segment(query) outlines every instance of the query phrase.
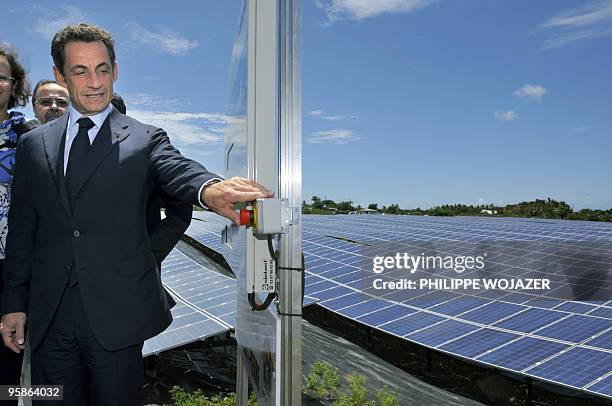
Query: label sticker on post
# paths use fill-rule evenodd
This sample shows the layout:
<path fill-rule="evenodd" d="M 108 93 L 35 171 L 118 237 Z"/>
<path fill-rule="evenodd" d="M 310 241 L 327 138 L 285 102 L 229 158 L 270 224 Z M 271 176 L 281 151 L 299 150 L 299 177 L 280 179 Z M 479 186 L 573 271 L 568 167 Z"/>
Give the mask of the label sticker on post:
<path fill-rule="evenodd" d="M 264 258 L 261 268 L 256 270 L 255 281 L 255 292 L 266 292 L 270 293 L 275 291 L 275 284 L 276 268 L 275 261 L 269 258 Z"/>

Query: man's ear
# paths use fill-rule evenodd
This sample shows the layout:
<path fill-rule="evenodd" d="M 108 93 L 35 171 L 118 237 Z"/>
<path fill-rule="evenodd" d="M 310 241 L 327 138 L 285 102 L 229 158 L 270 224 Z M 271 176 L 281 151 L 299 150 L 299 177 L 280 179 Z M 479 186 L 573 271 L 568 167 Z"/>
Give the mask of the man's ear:
<path fill-rule="evenodd" d="M 115 61 L 113 68 L 113 82 L 117 81 L 118 77 L 118 66 L 116 62 Z"/>
<path fill-rule="evenodd" d="M 67 88 L 67 85 L 64 77 L 60 71 L 56 66 L 53 66 L 53 70 L 54 76 L 59 85 L 63 87 Z"/>

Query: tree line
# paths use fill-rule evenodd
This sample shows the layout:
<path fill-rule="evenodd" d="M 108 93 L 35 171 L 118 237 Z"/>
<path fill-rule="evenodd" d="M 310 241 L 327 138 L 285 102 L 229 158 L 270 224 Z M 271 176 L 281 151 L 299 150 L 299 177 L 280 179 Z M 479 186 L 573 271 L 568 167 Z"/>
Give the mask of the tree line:
<path fill-rule="evenodd" d="M 303 214 L 344 214 L 369 212 L 374 213 L 397 215 L 461 216 L 488 216 L 517 217 L 576 220 L 599 221 L 612 222 L 612 208 L 607 210 L 591 209 L 582 209 L 575 212 L 570 205 L 563 201 L 558 201 L 550 198 L 544 199 L 539 199 L 501 206 L 497 206 L 492 204 L 486 205 L 449 204 L 437 206 L 427 209 L 401 209 L 398 204 L 384 205 L 380 206 L 376 203 L 369 204 L 367 208 L 357 205 L 351 200 L 337 202 L 327 199 L 322 199 L 318 196 L 312 196 L 310 202 L 303 201 L 302 210 Z"/>

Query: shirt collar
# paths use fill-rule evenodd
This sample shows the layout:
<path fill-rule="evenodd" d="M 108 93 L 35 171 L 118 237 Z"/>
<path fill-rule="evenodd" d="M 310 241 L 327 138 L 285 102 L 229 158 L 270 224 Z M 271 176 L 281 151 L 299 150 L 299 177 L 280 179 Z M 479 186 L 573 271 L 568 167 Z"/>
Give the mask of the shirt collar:
<path fill-rule="evenodd" d="M 86 116 L 92 120 L 97 129 L 99 129 L 107 117 L 111 113 L 112 108 L 110 103 L 104 110 L 99 113 L 90 116 Z M 75 124 L 78 126 L 77 121 L 82 117 L 84 117 L 84 115 L 79 112 L 71 105 L 68 107 L 69 113 L 69 117 L 68 128 L 72 128 Z"/>

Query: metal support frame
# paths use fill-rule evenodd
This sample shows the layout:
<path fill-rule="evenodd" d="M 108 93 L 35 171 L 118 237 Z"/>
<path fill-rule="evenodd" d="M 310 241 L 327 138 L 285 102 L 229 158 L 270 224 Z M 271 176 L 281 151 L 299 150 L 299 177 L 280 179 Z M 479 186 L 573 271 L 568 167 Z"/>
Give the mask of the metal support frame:
<path fill-rule="evenodd" d="M 279 308 L 281 315 L 281 372 L 281 405 L 300 406 L 302 398 L 302 297 L 303 271 L 285 270 L 281 268 L 303 268 L 302 258 L 301 221 L 302 186 L 301 123 L 300 20 L 300 0 L 279 0 L 279 7 L 279 88 L 280 146 L 279 190 L 281 198 L 287 198 L 289 207 L 297 208 L 294 212 L 295 216 L 287 234 L 283 235 L 280 241 L 279 272 Z"/>
<path fill-rule="evenodd" d="M 267 310 L 252 313 L 244 307 L 244 291 L 239 285 L 236 334 L 238 339 L 237 405 L 247 405 L 249 378 L 255 386 L 270 388 L 259 400 L 261 405 L 301 406 L 302 373 L 301 340 L 302 280 L 301 213 L 301 103 L 299 59 L 299 0 L 246 0 L 248 55 L 245 140 L 244 155 L 237 155 L 238 162 L 244 162 L 244 175 L 275 191 L 278 197 L 285 199 L 293 214 L 286 233 L 280 237 L 277 273 L 278 302 Z M 253 234 L 252 228 L 244 232 L 246 268 L 256 266 L 269 255 L 267 239 Z M 261 382 L 274 372 L 274 386 L 269 385 L 270 381 Z M 228 160 L 237 147 L 228 147 Z M 273 353 L 274 358 L 265 358 Z M 274 349 L 268 347 L 272 342 Z"/>

